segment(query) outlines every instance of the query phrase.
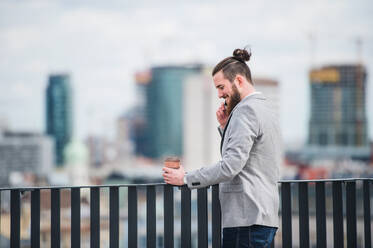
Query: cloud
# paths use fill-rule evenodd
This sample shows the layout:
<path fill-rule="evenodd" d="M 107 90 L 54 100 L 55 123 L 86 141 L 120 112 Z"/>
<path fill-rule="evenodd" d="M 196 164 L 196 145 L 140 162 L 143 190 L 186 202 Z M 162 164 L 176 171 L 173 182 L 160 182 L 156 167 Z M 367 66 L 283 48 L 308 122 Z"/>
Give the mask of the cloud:
<path fill-rule="evenodd" d="M 288 0 L 284 1 L 199 1 L 195 0 L 184 2 L 165 1 L 159 2 L 114 0 L 109 3 L 96 0 L 84 1 L 8 1 L 0 2 L 0 90 L 1 106 L 12 106 L 19 99 L 23 99 L 21 103 L 28 112 L 34 113 L 32 128 L 43 126 L 44 93 L 49 73 L 71 72 L 75 96 L 78 135 L 83 136 L 88 132 L 85 127 L 102 118 L 114 122 L 117 116 L 134 102 L 135 95 L 133 77 L 134 72 L 151 65 L 175 63 L 202 62 L 211 65 L 231 54 L 234 48 L 251 44 L 253 49 L 253 60 L 249 62 L 254 73 L 279 79 L 282 89 L 282 108 L 284 136 L 290 140 L 305 139 L 307 131 L 308 109 L 308 83 L 307 74 L 311 60 L 309 33 L 315 36 L 315 62 L 321 64 L 333 61 L 353 61 L 356 57 L 354 39 L 359 36 L 363 38 L 363 51 L 368 70 L 373 74 L 373 33 L 371 29 L 373 22 L 371 1 L 360 0 L 353 2 L 348 1 L 318 0 L 309 2 Z M 22 108 L 17 109 L 0 107 L 1 112 L 10 117 L 11 126 L 19 127 L 21 123 L 31 123 Z M 85 117 L 89 108 L 96 109 L 96 116 L 92 121 Z M 289 91 L 298 93 L 289 98 Z"/>

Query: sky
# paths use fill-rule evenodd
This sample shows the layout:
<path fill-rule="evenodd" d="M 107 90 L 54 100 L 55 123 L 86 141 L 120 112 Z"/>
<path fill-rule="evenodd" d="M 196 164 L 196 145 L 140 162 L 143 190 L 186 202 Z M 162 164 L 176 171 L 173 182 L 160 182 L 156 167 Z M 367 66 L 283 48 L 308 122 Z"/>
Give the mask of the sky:
<path fill-rule="evenodd" d="M 355 63 L 358 59 L 356 40 L 362 39 L 362 59 L 368 71 L 367 114 L 371 140 L 373 131 L 373 90 L 372 82 L 373 60 L 373 2 L 369 0 L 261 1 L 219 1 L 215 0 L 163 1 L 109 1 L 89 0 L 77 1 L 17 0 L 1 0 L 0 5 L 0 120 L 5 120 L 13 131 L 26 131 L 45 132 L 45 93 L 49 74 L 69 72 L 74 93 L 74 135 L 81 139 L 90 134 L 112 136 L 115 129 L 115 120 L 123 113 L 134 105 L 136 100 L 134 73 L 156 65 L 194 63 L 201 63 L 213 66 L 222 59 L 231 55 L 234 49 L 250 45 L 253 53 L 249 64 L 253 77 L 267 77 L 280 81 L 281 123 L 285 144 L 296 144 L 305 142 L 307 136 L 310 104 L 308 73 L 311 67 L 333 64 Z"/>

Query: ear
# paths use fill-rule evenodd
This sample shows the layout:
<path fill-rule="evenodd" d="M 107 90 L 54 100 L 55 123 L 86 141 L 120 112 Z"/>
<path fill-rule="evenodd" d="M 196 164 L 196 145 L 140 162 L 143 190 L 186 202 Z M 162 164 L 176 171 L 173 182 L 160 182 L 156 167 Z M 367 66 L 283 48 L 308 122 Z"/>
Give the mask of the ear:
<path fill-rule="evenodd" d="M 237 87 L 241 88 L 243 87 L 244 81 L 243 76 L 239 74 L 237 74 L 235 79 L 237 80 L 234 80 L 238 82 L 237 83 L 236 87 L 239 88 Z"/>

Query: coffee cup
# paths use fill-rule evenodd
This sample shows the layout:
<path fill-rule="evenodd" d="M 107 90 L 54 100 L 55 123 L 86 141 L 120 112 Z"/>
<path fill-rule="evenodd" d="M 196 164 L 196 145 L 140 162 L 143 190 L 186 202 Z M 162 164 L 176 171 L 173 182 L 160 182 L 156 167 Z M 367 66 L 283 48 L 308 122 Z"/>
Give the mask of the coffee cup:
<path fill-rule="evenodd" d="M 170 168 L 175 169 L 179 169 L 180 167 L 180 159 L 177 157 L 167 157 L 164 162 L 164 166 Z"/>

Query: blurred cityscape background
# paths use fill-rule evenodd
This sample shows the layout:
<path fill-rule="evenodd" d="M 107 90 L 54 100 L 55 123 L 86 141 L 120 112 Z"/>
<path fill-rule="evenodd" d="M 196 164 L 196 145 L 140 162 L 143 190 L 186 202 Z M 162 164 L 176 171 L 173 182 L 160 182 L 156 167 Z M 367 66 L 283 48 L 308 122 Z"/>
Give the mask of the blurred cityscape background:
<path fill-rule="evenodd" d="M 347 1 L 227 1 L 187 1 L 183 2 L 119 1 L 6 1 L 0 1 L 0 186 L 85 185 L 97 184 L 162 182 L 161 171 L 163 158 L 170 155 L 180 156 L 187 171 L 212 164 L 220 159 L 219 148 L 220 141 L 215 113 L 221 102 L 213 85 L 211 71 L 215 64 L 232 53 L 234 49 L 250 45 L 253 55 L 248 65 L 251 69 L 255 88 L 275 103 L 281 123 L 284 144 L 281 179 L 304 179 L 366 177 L 373 177 L 373 90 L 371 78 L 373 71 L 373 3 L 367 0 Z M 6 241 L 9 236 L 6 220 L 10 214 L 2 210 L 1 237 Z M 82 194 L 82 203 L 89 204 L 89 194 Z M 7 206 L 7 196 L 2 196 L 1 206 Z M 51 203 L 44 202 L 46 210 Z"/>

